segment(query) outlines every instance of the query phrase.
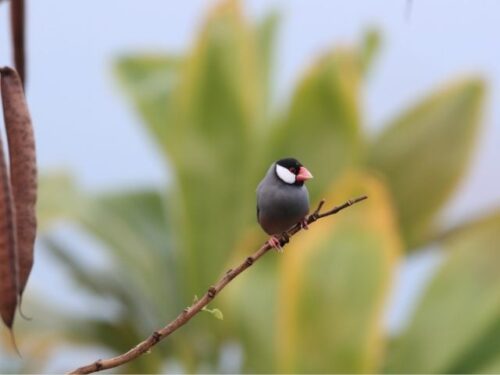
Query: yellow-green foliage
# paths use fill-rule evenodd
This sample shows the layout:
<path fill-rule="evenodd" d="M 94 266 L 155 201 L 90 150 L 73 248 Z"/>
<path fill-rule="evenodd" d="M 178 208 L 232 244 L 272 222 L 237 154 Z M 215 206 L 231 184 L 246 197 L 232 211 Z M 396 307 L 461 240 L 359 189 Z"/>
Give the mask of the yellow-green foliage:
<path fill-rule="evenodd" d="M 171 183 L 162 190 L 111 193 L 104 196 L 85 195 L 65 180 L 66 188 L 58 193 L 61 176 L 42 180 L 41 218 L 44 225 L 60 215 L 71 218 L 104 244 L 112 263 L 109 270 L 88 269 L 71 260 L 61 246 L 51 242 L 51 248 L 85 289 L 115 301 L 121 308 L 116 321 L 83 320 L 66 332 L 72 338 L 122 352 L 175 316 L 232 265 L 244 257 L 266 238 L 255 222 L 255 188 L 270 163 L 279 156 L 297 156 L 316 176 L 309 186 L 313 204 L 323 197 L 332 205 L 362 193 L 371 199 L 295 237 L 283 255 L 271 254 L 232 283 L 212 304 L 223 311 L 224 321 L 215 320 L 210 314 L 201 314 L 151 353 L 120 371 L 160 372 L 165 361 L 177 360 L 187 371 L 219 371 L 220 349 L 229 343 L 240 345 L 244 353 L 241 371 L 256 372 L 447 372 L 499 371 L 500 271 L 499 214 L 464 225 L 442 237 L 435 221 L 465 172 L 472 153 L 484 97 L 484 82 L 476 78 L 465 78 L 433 93 L 389 123 L 373 140 L 366 135 L 360 94 L 379 42 L 377 33 L 368 33 L 361 47 L 333 49 L 313 59 L 292 93 L 290 103 L 279 111 L 271 105 L 273 43 L 279 19 L 273 14 L 254 27 L 243 16 L 237 2 L 228 1 L 214 7 L 192 48 L 183 56 L 154 55 L 119 58 L 116 67 L 118 78 L 169 166 Z M 390 344 L 383 325 L 383 309 L 393 282 L 395 266 L 407 252 L 428 245 L 433 237 L 444 251 L 444 264 L 429 285 L 406 330 Z"/>

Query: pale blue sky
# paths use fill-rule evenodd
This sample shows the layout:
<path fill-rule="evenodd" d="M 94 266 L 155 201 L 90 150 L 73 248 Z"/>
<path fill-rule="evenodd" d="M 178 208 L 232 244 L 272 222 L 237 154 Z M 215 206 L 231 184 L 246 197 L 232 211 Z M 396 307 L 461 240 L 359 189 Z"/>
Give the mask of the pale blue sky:
<path fill-rule="evenodd" d="M 82 2 L 46 0 L 29 2 L 28 28 L 29 78 L 28 95 L 35 121 L 40 167 L 69 167 L 85 185 L 94 189 L 165 181 L 164 170 L 139 121 L 120 92 L 112 73 L 112 60 L 120 54 L 138 51 L 165 51 L 181 53 L 189 47 L 207 10 L 214 1 L 169 2 L 160 0 L 132 1 L 128 0 L 86 1 Z M 333 45 L 357 42 L 366 28 L 371 25 L 383 31 L 384 45 L 364 93 L 366 124 L 374 130 L 399 110 L 434 87 L 438 83 L 464 73 L 480 73 L 490 81 L 491 93 L 480 150 L 473 163 L 470 174 L 450 212 L 465 215 L 477 205 L 488 206 L 492 199 L 500 201 L 500 174 L 494 166 L 500 155 L 500 110 L 491 104 L 499 102 L 500 72 L 499 23 L 500 3 L 493 0 L 414 1 L 410 19 L 405 18 L 406 0 L 378 1 L 275 1 L 254 0 L 244 2 L 248 15 L 254 20 L 273 8 L 281 11 L 282 21 L 277 51 L 278 68 L 275 72 L 278 100 L 285 103 L 296 80 L 318 53 Z M 6 5 L 0 7 L 0 64 L 8 64 Z"/>
<path fill-rule="evenodd" d="M 159 0 L 132 1 L 128 0 L 82 1 L 29 1 L 28 33 L 29 73 L 28 94 L 36 127 L 39 161 L 42 168 L 67 167 L 74 171 L 84 185 L 93 188 L 102 188 L 165 181 L 164 167 L 135 115 L 120 92 L 112 74 L 112 60 L 120 54 L 138 51 L 165 51 L 181 53 L 189 47 L 207 10 L 214 1 L 171 2 Z M 282 11 L 282 23 L 277 51 L 278 68 L 275 72 L 278 100 L 285 103 L 296 80 L 318 53 L 333 45 L 357 42 L 366 28 L 371 25 L 379 28 L 384 34 L 384 46 L 364 92 L 366 123 L 372 129 L 376 129 L 399 110 L 434 87 L 438 83 L 464 73 L 477 72 L 489 79 L 491 93 L 480 150 L 476 156 L 469 177 L 449 210 L 450 215 L 466 215 L 477 206 L 484 207 L 500 200 L 500 175 L 496 163 L 500 156 L 500 109 L 492 103 L 499 103 L 500 72 L 499 23 L 500 3 L 493 0 L 414 1 L 410 18 L 405 17 L 406 0 L 378 1 L 275 1 L 254 0 L 244 2 L 248 15 L 254 20 L 273 8 Z M 0 64 L 9 64 L 6 35 L 6 5 L 0 7 L 0 32 Z"/>
<path fill-rule="evenodd" d="M 215 2 L 204 0 L 178 2 L 161 0 L 90 0 L 82 1 L 30 0 L 28 4 L 28 96 L 36 129 L 39 163 L 42 170 L 61 167 L 70 169 L 87 188 L 96 189 L 141 185 L 166 182 L 165 167 L 134 113 L 121 93 L 112 74 L 112 59 L 123 53 L 146 51 L 164 51 L 181 53 L 189 47 L 207 10 Z M 426 93 L 438 83 L 466 73 L 479 73 L 490 82 L 490 94 L 478 151 L 471 165 L 470 172 L 446 211 L 447 222 L 455 221 L 488 207 L 500 205 L 500 60 L 500 2 L 493 0 L 414 0 L 410 19 L 405 16 L 406 0 L 352 1 L 249 0 L 244 2 L 248 15 L 254 20 L 274 8 L 281 12 L 282 20 L 277 49 L 276 90 L 278 102 L 285 103 L 295 82 L 317 54 L 333 45 L 358 42 L 366 27 L 373 26 L 382 30 L 384 40 L 383 47 L 364 92 L 365 122 L 373 132 L 401 109 Z M 397 328 L 411 305 L 405 295 L 415 295 L 425 280 L 423 276 L 437 260 L 431 252 L 402 267 L 390 314 L 390 324 Z M 10 64 L 7 35 L 7 7 L 3 3 L 0 7 L 0 65 Z M 37 264 L 32 282 L 47 280 L 43 257 Z"/>

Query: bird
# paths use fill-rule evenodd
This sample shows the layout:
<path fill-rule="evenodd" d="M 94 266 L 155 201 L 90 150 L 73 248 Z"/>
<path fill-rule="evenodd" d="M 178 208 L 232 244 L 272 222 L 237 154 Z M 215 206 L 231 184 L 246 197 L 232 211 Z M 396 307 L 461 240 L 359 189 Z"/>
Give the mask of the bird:
<path fill-rule="evenodd" d="M 304 182 L 314 177 L 296 158 L 288 157 L 273 162 L 269 168 L 265 176 L 259 184 L 256 191 L 257 195 L 257 221 L 265 232 L 271 236 L 267 242 L 270 246 L 280 252 L 283 250 L 278 236 L 284 233 L 294 225 L 300 223 L 302 228 L 307 229 L 307 223 L 306 216 L 309 211 L 309 194 Z"/>

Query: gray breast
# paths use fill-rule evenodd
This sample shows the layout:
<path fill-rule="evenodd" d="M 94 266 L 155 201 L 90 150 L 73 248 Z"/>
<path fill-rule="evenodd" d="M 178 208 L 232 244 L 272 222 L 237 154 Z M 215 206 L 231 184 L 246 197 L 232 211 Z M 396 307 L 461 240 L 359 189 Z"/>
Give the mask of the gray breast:
<path fill-rule="evenodd" d="M 268 173 L 259 185 L 257 189 L 257 211 L 258 220 L 263 229 L 269 234 L 279 234 L 285 231 L 305 217 L 309 210 L 309 198 L 307 188 L 303 186 L 290 185 L 283 182 L 276 177 L 273 169 L 272 173 Z"/>

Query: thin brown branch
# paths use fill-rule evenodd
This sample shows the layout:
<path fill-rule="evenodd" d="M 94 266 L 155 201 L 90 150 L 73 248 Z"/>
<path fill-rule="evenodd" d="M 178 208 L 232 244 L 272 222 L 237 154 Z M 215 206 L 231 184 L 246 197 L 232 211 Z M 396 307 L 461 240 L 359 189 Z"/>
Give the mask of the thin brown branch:
<path fill-rule="evenodd" d="M 11 20 L 11 28 L 13 52 L 14 57 L 15 67 L 18 72 L 22 82 L 25 86 L 26 78 L 26 62 L 25 39 L 25 0 L 15 0 L 10 2 Z"/>
<path fill-rule="evenodd" d="M 87 374 L 116 367 L 124 364 L 135 359 L 145 353 L 150 351 L 155 345 L 185 324 L 195 315 L 198 313 L 214 299 L 220 291 L 236 277 L 252 265 L 270 250 L 271 246 L 266 242 L 255 252 L 236 267 L 230 270 L 215 284 L 209 288 L 202 298 L 198 299 L 190 306 L 186 308 L 172 321 L 164 327 L 154 332 L 147 338 L 125 353 L 109 359 L 100 359 L 90 364 L 77 368 L 68 374 Z M 315 211 L 307 217 L 307 224 L 311 224 L 320 219 L 335 214 L 344 209 L 356 203 L 367 199 L 367 196 L 363 196 L 350 200 L 339 206 L 335 207 L 328 211 L 321 213 L 319 212 L 324 204 L 324 200 L 321 201 Z M 285 246 L 289 242 L 290 238 L 302 229 L 302 225 L 296 224 L 280 237 L 281 246 Z"/>

